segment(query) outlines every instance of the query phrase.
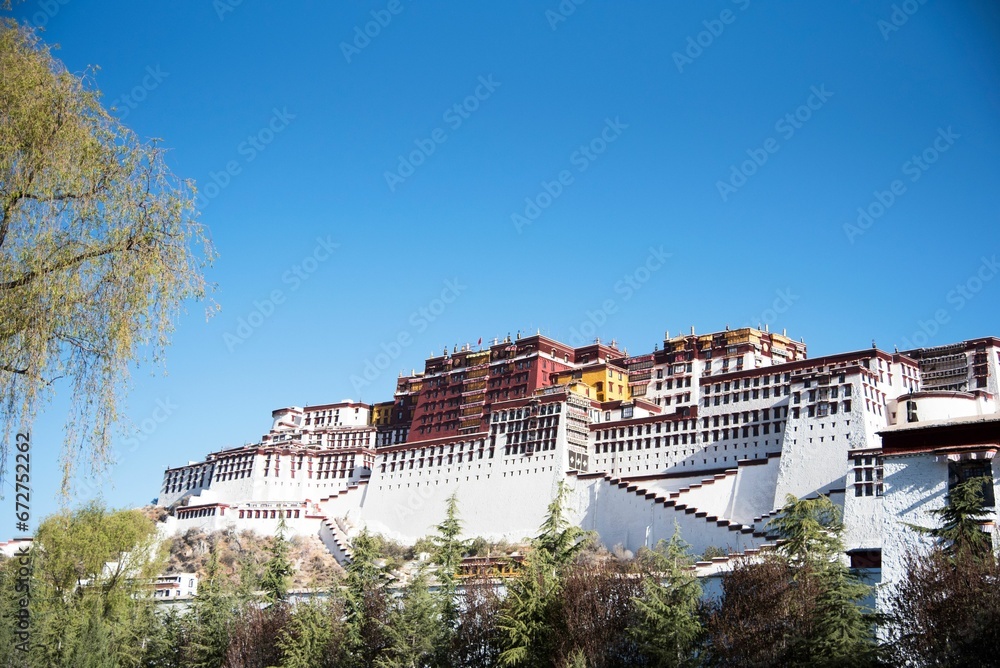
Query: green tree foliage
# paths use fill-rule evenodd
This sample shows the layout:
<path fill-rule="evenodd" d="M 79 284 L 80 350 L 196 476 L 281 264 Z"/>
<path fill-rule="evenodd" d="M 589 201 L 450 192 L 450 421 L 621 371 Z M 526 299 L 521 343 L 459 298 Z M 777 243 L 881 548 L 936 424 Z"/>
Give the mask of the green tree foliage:
<path fill-rule="evenodd" d="M 789 496 L 780 514 L 771 524 L 781 539 L 776 553 L 759 561 L 743 560 L 723 580 L 724 598 L 709 623 L 710 656 L 717 665 L 772 665 L 855 666 L 872 665 L 876 660 L 877 649 L 874 637 L 874 617 L 859 604 L 872 590 L 843 564 L 842 524 L 839 508 L 826 497 L 802 500 Z"/>
<path fill-rule="evenodd" d="M 140 665 L 142 649 L 146 644 L 152 618 L 152 579 L 159 571 L 164 556 L 157 546 L 155 524 L 137 511 L 110 512 L 98 505 L 92 504 L 74 511 L 66 511 L 46 519 L 40 525 L 31 551 L 32 573 L 30 578 L 31 646 L 28 656 L 17 657 L 30 665 L 46 666 L 111 665 L 129 667 Z M 0 594 L 6 603 L 0 608 L 4 627 L 13 628 L 13 602 L 18 599 L 9 568 L 16 568 L 17 561 L 9 561 L 4 571 Z"/>
<path fill-rule="evenodd" d="M 294 567 L 289 558 L 289 545 L 285 535 L 287 528 L 282 514 L 269 553 L 269 559 L 265 564 L 260 588 L 264 591 L 264 600 L 270 603 L 282 602 L 286 599 L 290 580 L 294 573 Z"/>
<path fill-rule="evenodd" d="M 347 568 L 345 612 L 346 632 L 346 641 L 351 653 L 353 665 L 368 668 L 384 655 L 391 645 L 388 629 L 390 610 L 390 595 L 387 590 L 388 579 L 380 564 L 379 540 L 365 530 L 352 539 L 353 559 Z"/>
<path fill-rule="evenodd" d="M 65 379 L 71 401 L 63 456 L 65 488 L 78 452 L 88 452 L 98 464 L 106 461 L 120 401 L 127 386 L 129 365 L 149 355 L 159 359 L 183 301 L 203 297 L 207 291 L 201 270 L 214 256 L 203 230 L 195 221 L 193 186 L 174 177 L 164 162 L 163 148 L 141 141 L 101 106 L 98 93 L 87 79 L 70 74 L 31 30 L 8 19 L 0 19 L 0 264 L 0 436 L 0 461 L 5 461 L 11 428 L 26 429 L 60 377 Z"/>
<path fill-rule="evenodd" d="M 449 633 L 443 622 L 441 600 L 429 593 L 427 575 L 421 570 L 406 587 L 402 596 L 392 605 L 386 629 L 390 643 L 384 654 L 375 661 L 376 668 L 423 668 L 436 665 L 436 661 L 446 644 Z"/>
<path fill-rule="evenodd" d="M 448 497 L 446 504 L 446 516 L 444 521 L 436 527 L 438 534 L 431 539 L 435 548 L 434 561 L 440 566 L 438 578 L 444 581 L 454 581 L 464 554 L 467 548 L 467 543 L 459 538 L 462 531 L 462 526 L 458 516 L 457 492 Z"/>
<path fill-rule="evenodd" d="M 585 545 L 585 539 L 589 536 L 581 528 L 571 523 L 567 517 L 565 507 L 569 493 L 569 488 L 564 481 L 560 481 L 555 495 L 548 507 L 546 516 L 540 528 L 540 532 L 533 542 L 533 548 L 542 554 L 543 558 L 557 567 L 565 566 L 574 560 Z"/>
<path fill-rule="evenodd" d="M 931 512 L 942 521 L 938 528 L 913 527 L 937 540 L 928 554 L 911 555 L 907 558 L 904 578 L 888 592 L 888 618 L 892 641 L 890 648 L 893 663 L 900 665 L 927 666 L 952 665 L 992 665 L 996 663 L 996 649 L 1000 644 L 1000 561 L 991 544 L 990 535 L 982 531 L 981 523 L 991 514 L 984 504 L 983 485 L 993 483 L 989 476 L 966 480 L 950 489 L 945 506 Z"/>
<path fill-rule="evenodd" d="M 569 489 L 564 482 L 560 481 L 538 535 L 532 542 L 532 551 L 525 559 L 520 575 L 511 582 L 498 625 L 504 634 L 504 649 L 500 656 L 501 666 L 545 666 L 554 652 L 555 637 L 552 622 L 556 614 L 561 573 L 583 549 L 587 534 L 577 526 L 570 523 L 564 514 Z"/>
<path fill-rule="evenodd" d="M 244 596 L 239 595 L 235 584 L 221 572 L 217 554 L 213 549 L 210 556 L 205 575 L 199 583 L 198 591 L 190 611 L 186 615 L 185 622 L 189 630 L 189 637 L 185 654 L 185 665 L 195 668 L 218 668 L 224 661 L 230 642 L 230 637 L 237 614 L 246 600 Z"/>
<path fill-rule="evenodd" d="M 940 520 L 940 526 L 936 527 L 909 526 L 919 532 L 933 537 L 946 554 L 955 555 L 966 553 L 970 555 L 985 555 L 989 553 L 991 545 L 990 536 L 983 531 L 982 527 L 992 514 L 984 505 L 983 487 L 993 482 L 988 475 L 969 479 L 954 486 L 947 494 L 946 505 L 930 512 Z"/>
<path fill-rule="evenodd" d="M 689 552 L 689 547 L 682 538 L 676 522 L 674 533 L 669 542 L 661 540 L 653 551 L 643 555 L 650 571 L 643 580 L 642 595 L 634 599 L 638 614 L 637 622 L 632 629 L 632 634 L 641 649 L 654 666 L 675 667 L 696 665 L 695 654 L 702 632 L 702 625 L 698 614 L 702 591 L 700 583 L 688 569 L 694 562 Z"/>
<path fill-rule="evenodd" d="M 279 636 L 278 645 L 282 653 L 281 668 L 334 668 L 347 665 L 345 638 L 346 631 L 343 621 L 343 602 L 336 593 L 331 593 L 331 597 L 324 601 L 300 603 L 296 605 L 287 625 Z"/>

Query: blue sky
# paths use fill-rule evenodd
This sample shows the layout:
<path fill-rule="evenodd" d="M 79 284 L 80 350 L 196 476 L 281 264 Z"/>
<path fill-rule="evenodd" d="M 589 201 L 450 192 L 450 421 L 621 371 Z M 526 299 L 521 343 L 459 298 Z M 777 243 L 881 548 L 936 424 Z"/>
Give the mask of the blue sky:
<path fill-rule="evenodd" d="M 206 322 L 203 305 L 191 304 L 179 324 L 164 367 L 137 367 L 126 413 L 137 428 L 119 438 L 117 465 L 91 481 L 78 481 L 79 499 L 99 491 L 112 507 L 140 505 L 157 495 L 163 469 L 260 437 L 274 407 L 355 399 L 390 399 L 398 371 L 419 368 L 431 350 L 523 331 L 569 340 L 597 335 L 636 352 L 650 350 L 669 331 L 763 323 L 805 339 L 812 356 L 871 346 L 935 345 L 1000 332 L 996 270 L 1000 132 L 1000 14 L 990 3 L 931 0 L 811 3 L 715 0 L 701 3 L 495 2 L 144 2 L 26 1 L 15 14 L 39 26 L 72 72 L 95 65 L 103 97 L 140 136 L 162 138 L 174 172 L 199 182 L 202 216 L 220 256 L 208 273 L 221 311 Z M 65 397 L 59 397 L 34 427 L 34 519 L 57 509 L 57 457 Z"/>

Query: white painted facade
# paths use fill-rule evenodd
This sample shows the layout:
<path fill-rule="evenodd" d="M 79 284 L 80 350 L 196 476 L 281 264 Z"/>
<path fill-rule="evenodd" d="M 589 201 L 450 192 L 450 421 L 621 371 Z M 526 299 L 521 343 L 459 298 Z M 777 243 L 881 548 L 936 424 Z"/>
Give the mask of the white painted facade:
<path fill-rule="evenodd" d="M 771 542 L 768 523 L 789 494 L 802 498 L 825 493 L 844 508 L 847 546 L 852 552 L 893 556 L 888 545 L 901 539 L 894 522 L 940 504 L 941 468 L 904 458 L 883 463 L 881 433 L 916 412 L 920 420 L 981 418 L 997 411 L 995 388 L 999 342 L 995 338 L 955 344 L 968 352 L 968 380 L 985 388 L 947 395 L 923 390 L 921 374 L 936 363 L 871 349 L 807 360 L 804 346 L 768 332 L 742 331 L 666 339 L 663 351 L 630 359 L 630 384 L 642 398 L 604 405 L 563 385 L 540 388 L 531 395 L 495 400 L 485 409 L 484 427 L 416 441 L 409 425 L 391 427 L 412 437 L 408 442 L 378 444 L 368 405 L 349 401 L 307 408 L 289 407 L 274 411 L 271 431 L 258 444 L 212 453 L 204 461 L 166 470 L 159 503 L 173 510 L 164 530 L 167 534 L 191 528 L 253 528 L 265 534 L 275 531 L 282 513 L 290 532 L 317 535 L 339 560 L 350 558 L 350 536 L 364 527 L 407 543 L 432 533 L 444 516 L 447 497 L 456 493 L 466 535 L 517 541 L 534 535 L 561 480 L 570 486 L 572 516 L 583 528 L 596 531 L 609 547 L 619 544 L 632 551 L 673 535 L 675 523 L 697 554 L 711 547 L 741 553 Z M 417 373 L 410 385 L 427 381 Z"/>

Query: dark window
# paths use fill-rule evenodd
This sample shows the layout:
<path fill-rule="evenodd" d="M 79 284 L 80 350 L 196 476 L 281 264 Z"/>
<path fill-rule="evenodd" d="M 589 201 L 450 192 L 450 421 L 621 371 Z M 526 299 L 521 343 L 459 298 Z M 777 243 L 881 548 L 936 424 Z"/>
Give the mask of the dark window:
<path fill-rule="evenodd" d="M 995 507 L 995 502 L 991 460 L 971 460 L 960 462 L 950 462 L 949 467 L 949 491 L 955 486 L 972 478 L 983 477 L 987 478 L 982 487 L 982 494 L 985 507 Z"/>

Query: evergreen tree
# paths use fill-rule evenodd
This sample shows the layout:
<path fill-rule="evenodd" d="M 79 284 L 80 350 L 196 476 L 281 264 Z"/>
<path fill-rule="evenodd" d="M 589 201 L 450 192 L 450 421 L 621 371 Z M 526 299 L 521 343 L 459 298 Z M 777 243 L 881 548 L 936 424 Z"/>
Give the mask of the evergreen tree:
<path fill-rule="evenodd" d="M 552 624 L 553 610 L 559 583 L 555 568 L 547 553 L 537 549 L 526 557 L 518 577 L 509 582 L 507 595 L 504 601 L 498 624 L 503 636 L 503 650 L 500 655 L 500 666 L 523 666 L 530 668 L 548 666 L 549 657 L 554 653 L 553 648 L 554 641 Z"/>
<path fill-rule="evenodd" d="M 554 650 L 553 626 L 562 570 L 573 561 L 582 549 L 587 533 L 567 520 L 565 516 L 565 503 L 570 489 L 560 480 L 538 535 L 532 542 L 532 552 L 525 558 L 520 575 L 511 582 L 498 625 L 504 634 L 504 650 L 499 657 L 503 666 L 546 666 Z"/>
<path fill-rule="evenodd" d="M 421 570 L 406 587 L 401 598 L 392 607 L 387 628 L 390 644 L 385 653 L 375 661 L 376 668 L 420 668 L 434 666 L 449 635 L 441 620 L 441 601 L 429 592 L 427 575 Z"/>
<path fill-rule="evenodd" d="M 860 606 L 860 601 L 871 594 L 871 588 L 850 571 L 843 560 L 844 545 L 841 537 L 844 529 L 840 509 L 827 497 L 822 495 L 816 498 L 799 500 L 791 495 L 773 525 L 784 542 L 780 543 L 778 549 L 796 569 L 795 580 L 816 579 L 805 588 L 816 592 L 811 631 L 796 639 L 815 666 L 857 666 L 873 662 L 876 650 L 873 614 Z"/>
<path fill-rule="evenodd" d="M 142 668 L 183 668 L 186 638 L 182 616 L 174 609 L 170 609 L 163 614 L 152 614 L 146 637 L 146 644 L 143 654 Z"/>
<path fill-rule="evenodd" d="M 283 602 L 287 596 L 289 582 L 294 572 L 294 566 L 289 559 L 289 545 L 285 535 L 287 528 L 282 510 L 282 516 L 278 523 L 278 527 L 269 551 L 271 556 L 265 564 L 261 584 L 265 601 L 269 603 Z"/>
<path fill-rule="evenodd" d="M 391 644 L 387 629 L 390 606 L 390 598 L 386 588 L 388 580 L 383 569 L 378 563 L 381 557 L 378 539 L 365 530 L 352 539 L 352 559 L 347 568 L 345 609 L 346 643 L 350 649 L 352 665 L 369 668 L 382 656 Z"/>
<path fill-rule="evenodd" d="M 644 579 L 643 596 L 634 600 L 640 616 L 632 634 L 642 651 L 654 666 L 673 667 L 696 665 L 695 650 L 702 632 L 698 611 L 702 589 L 696 577 L 686 569 L 695 562 L 689 554 L 689 547 L 681 537 L 679 526 L 675 523 L 675 530 L 669 542 L 661 540 L 648 556 L 650 572 Z"/>
<path fill-rule="evenodd" d="M 343 604 L 336 592 L 331 592 L 328 600 L 303 602 L 296 605 L 287 626 L 281 632 L 278 639 L 278 645 L 282 655 L 281 668 L 336 668 L 344 664 L 345 658 L 343 615 Z"/>
<path fill-rule="evenodd" d="M 559 481 L 555 495 L 548 507 L 546 516 L 540 528 L 540 532 L 533 542 L 533 547 L 544 555 L 545 559 L 557 567 L 565 566 L 574 560 L 584 546 L 588 534 L 579 527 L 570 523 L 566 517 L 565 506 L 569 492 L 569 488 L 564 481 Z"/>
<path fill-rule="evenodd" d="M 440 584 L 438 595 L 443 633 L 439 647 L 442 657 L 446 654 L 452 643 L 458 624 L 458 610 L 456 602 L 456 587 L 458 571 L 468 542 L 458 539 L 462 531 L 462 525 L 458 518 L 457 501 L 457 493 L 453 493 L 447 500 L 445 520 L 437 526 L 437 535 L 432 538 L 434 549 L 434 561 L 439 566 L 437 577 Z"/>
<path fill-rule="evenodd" d="M 239 607 L 236 593 L 233 586 L 221 571 L 217 552 L 214 545 L 209 554 L 205 577 L 199 584 L 198 591 L 191 608 L 184 620 L 190 631 L 190 641 L 187 648 L 186 665 L 196 668 L 217 668 L 223 664 L 229 644 L 231 629 Z"/>
<path fill-rule="evenodd" d="M 88 611 L 79 611 L 85 615 L 80 634 L 75 637 L 69 648 L 67 661 L 64 665 L 68 668 L 120 668 L 121 664 L 116 660 L 112 647 L 111 634 L 106 622 L 98 609 L 93 608 Z"/>
<path fill-rule="evenodd" d="M 990 518 L 990 512 L 984 505 L 983 487 L 993 482 L 988 475 L 969 479 L 954 486 L 947 494 L 946 503 L 942 508 L 935 509 L 930 512 L 940 519 L 941 525 L 936 527 L 909 526 L 919 532 L 933 537 L 946 554 L 953 556 L 962 553 L 973 555 L 986 555 L 991 547 L 990 535 L 983 531 L 982 526 Z"/>

